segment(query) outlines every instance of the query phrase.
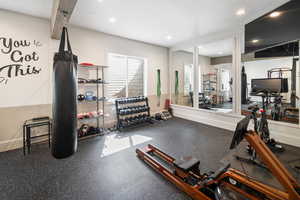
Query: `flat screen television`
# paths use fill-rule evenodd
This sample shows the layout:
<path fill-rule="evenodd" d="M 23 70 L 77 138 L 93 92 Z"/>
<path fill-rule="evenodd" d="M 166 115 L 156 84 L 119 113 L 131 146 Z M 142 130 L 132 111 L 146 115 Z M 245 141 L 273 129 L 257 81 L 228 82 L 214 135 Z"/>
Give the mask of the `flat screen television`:
<path fill-rule="evenodd" d="M 245 25 L 245 53 L 255 52 L 261 50 L 275 46 L 293 41 L 296 41 L 300 39 L 300 0 L 292 0 L 270 12 L 249 23 Z"/>
<path fill-rule="evenodd" d="M 287 93 L 288 91 L 288 79 L 286 78 L 264 78 L 260 79 L 252 79 L 251 82 L 251 86 L 252 90 L 251 91 L 252 95 L 258 94 L 262 92 L 275 93 Z"/>

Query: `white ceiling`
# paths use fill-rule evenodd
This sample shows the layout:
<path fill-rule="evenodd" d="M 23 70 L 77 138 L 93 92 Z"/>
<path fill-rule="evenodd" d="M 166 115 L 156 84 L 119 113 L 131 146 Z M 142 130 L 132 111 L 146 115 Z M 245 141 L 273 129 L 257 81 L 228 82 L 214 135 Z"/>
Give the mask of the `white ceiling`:
<path fill-rule="evenodd" d="M 219 57 L 232 55 L 233 51 L 233 38 L 228 38 L 226 39 L 220 40 L 198 46 L 199 50 L 199 55 L 211 57 Z M 193 47 L 189 48 L 184 48 L 183 51 L 187 51 L 188 52 L 193 53 L 194 51 Z"/>
<path fill-rule="evenodd" d="M 233 49 L 233 39 L 231 38 L 227 39 L 225 39 L 223 40 L 217 41 L 203 45 L 199 46 L 199 55 L 207 56 L 212 57 L 216 57 L 232 55 Z"/>
<path fill-rule="evenodd" d="M 197 36 L 205 35 L 225 29 L 229 27 L 233 27 L 241 24 L 252 14 L 264 7 L 267 7 L 275 2 L 279 5 L 289 0 L 103 0 L 100 4 L 98 0 L 78 0 L 75 10 L 71 18 L 71 24 L 92 29 L 99 31 L 124 37 L 150 43 L 166 46 L 171 46 Z M 52 0 L 0 0 L 0 8 L 10 10 L 44 18 L 50 18 L 52 6 Z M 246 15 L 239 17 L 235 15 L 236 11 L 243 7 L 246 11 Z M 112 17 L 116 18 L 116 23 L 110 23 L 108 19 Z M 166 39 L 167 34 L 172 36 L 171 40 Z"/>

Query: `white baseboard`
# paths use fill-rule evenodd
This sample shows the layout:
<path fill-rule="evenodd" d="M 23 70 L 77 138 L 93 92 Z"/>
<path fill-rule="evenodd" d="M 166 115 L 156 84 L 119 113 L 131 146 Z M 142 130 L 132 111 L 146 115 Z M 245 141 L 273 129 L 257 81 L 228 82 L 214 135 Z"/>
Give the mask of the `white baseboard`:
<path fill-rule="evenodd" d="M 0 152 L 3 152 L 12 150 L 16 149 L 23 148 L 23 138 L 17 138 L 15 139 L 7 140 L 3 141 L 0 141 Z M 43 142 L 47 140 L 47 138 L 36 138 L 34 141 L 34 143 L 41 142 Z"/>
<path fill-rule="evenodd" d="M 214 111 L 206 110 L 202 110 L 194 108 L 176 105 L 172 105 L 172 109 L 174 116 L 181 118 L 186 119 L 197 122 L 224 129 L 234 131 L 236 126 L 237 122 L 241 120 L 244 116 L 240 115 L 236 115 L 227 113 L 218 113 Z M 287 144 L 294 146 L 300 147 L 300 127 L 297 125 L 286 123 L 281 122 L 269 121 L 269 126 L 271 134 L 271 137 L 278 141 L 282 143 Z"/>
<path fill-rule="evenodd" d="M 0 152 L 3 152 L 15 149 L 22 148 L 23 146 L 23 138 L 18 138 L 9 140 L 1 141 L 0 142 Z"/>

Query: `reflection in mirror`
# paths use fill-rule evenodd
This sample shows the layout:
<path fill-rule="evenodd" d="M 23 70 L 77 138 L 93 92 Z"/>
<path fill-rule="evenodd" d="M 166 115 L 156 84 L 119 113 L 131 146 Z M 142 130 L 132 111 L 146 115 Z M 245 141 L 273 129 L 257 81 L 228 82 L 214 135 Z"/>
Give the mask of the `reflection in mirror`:
<path fill-rule="evenodd" d="M 256 106 L 260 108 L 256 113 L 259 117 L 264 112 L 268 119 L 285 122 L 299 124 L 299 98 L 300 94 L 299 87 L 300 84 L 299 79 L 299 61 L 298 57 L 299 53 L 299 42 L 297 41 L 253 53 L 242 55 L 242 84 L 241 86 L 242 114 L 247 115 L 251 113 L 253 106 Z"/>
<path fill-rule="evenodd" d="M 172 104 L 174 104 L 193 107 L 193 95 L 192 97 L 193 89 L 193 48 L 188 49 L 175 51 L 173 51 L 171 57 L 172 69 L 171 67 L 172 73 L 172 79 L 171 83 L 172 93 Z"/>
<path fill-rule="evenodd" d="M 208 109 L 214 111 L 225 113 L 228 113 L 232 111 L 232 61 L 233 43 L 233 39 L 229 38 L 211 43 L 205 44 L 199 46 L 199 64 L 201 75 L 200 73 L 199 86 L 199 109 Z M 207 58 L 209 61 L 207 62 Z"/>

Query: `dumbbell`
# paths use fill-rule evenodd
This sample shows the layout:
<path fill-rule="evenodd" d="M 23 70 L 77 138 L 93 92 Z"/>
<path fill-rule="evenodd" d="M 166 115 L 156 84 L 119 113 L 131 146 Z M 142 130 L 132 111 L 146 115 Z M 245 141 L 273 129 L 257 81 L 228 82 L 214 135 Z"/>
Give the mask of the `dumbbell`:
<path fill-rule="evenodd" d="M 143 96 L 139 96 L 139 100 L 142 101 L 144 100 L 144 97 Z"/>
<path fill-rule="evenodd" d="M 124 127 L 128 125 L 128 120 L 126 118 L 122 120 L 122 126 Z"/>
<path fill-rule="evenodd" d="M 140 111 L 140 107 L 138 106 L 137 105 L 134 109 L 135 113 L 139 113 Z"/>
<path fill-rule="evenodd" d="M 131 124 L 132 126 L 135 122 L 135 121 L 134 117 L 129 117 L 130 126 Z"/>
<path fill-rule="evenodd" d="M 87 135 L 87 134 L 89 130 L 90 126 L 86 124 L 84 124 L 79 128 L 78 132 L 78 136 L 81 137 Z"/>
<path fill-rule="evenodd" d="M 145 120 L 145 117 L 144 113 L 141 117 L 141 120 L 144 124 Z"/>
<path fill-rule="evenodd" d="M 119 104 L 124 104 L 124 99 L 119 99 L 117 100 Z"/>
<path fill-rule="evenodd" d="M 121 123 L 124 128 L 125 125 L 126 127 L 128 123 L 126 119 L 123 119 L 122 118 Z"/>
<path fill-rule="evenodd" d="M 139 111 L 139 107 L 133 107 L 132 111 L 134 112 L 132 113 L 138 113 Z"/>
<path fill-rule="evenodd" d="M 144 112 L 145 110 L 145 106 L 140 106 L 139 109 L 140 112 Z"/>
<path fill-rule="evenodd" d="M 144 116 L 143 115 L 139 115 L 139 117 L 140 123 L 144 123 Z"/>
<path fill-rule="evenodd" d="M 138 116 L 134 116 L 136 117 L 133 117 L 133 122 L 134 124 L 138 124 L 139 123 L 139 119 Z"/>
<path fill-rule="evenodd" d="M 120 111 L 120 115 L 125 115 L 126 113 L 126 109 L 125 108 L 121 108 Z"/>
<path fill-rule="evenodd" d="M 145 106 L 141 106 L 141 108 L 140 106 L 141 112 L 145 112 Z"/>
<path fill-rule="evenodd" d="M 78 101 L 84 101 L 85 99 L 85 95 L 81 94 L 80 93 L 77 97 Z"/>
<path fill-rule="evenodd" d="M 132 113 L 132 109 L 130 108 L 126 108 L 126 114 L 129 115 Z"/>
<path fill-rule="evenodd" d="M 149 118 L 147 114 L 143 114 L 143 121 L 145 122 L 149 120 Z"/>
<path fill-rule="evenodd" d="M 124 126 L 128 126 L 130 123 L 129 117 L 128 119 L 127 116 L 124 120 Z"/>

